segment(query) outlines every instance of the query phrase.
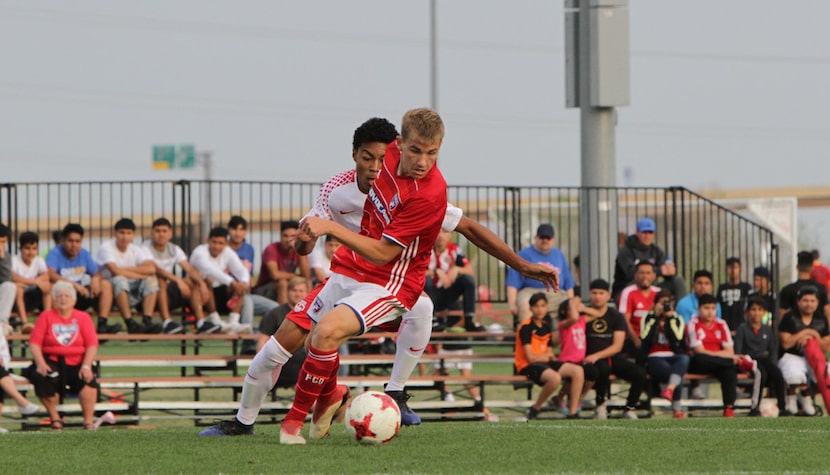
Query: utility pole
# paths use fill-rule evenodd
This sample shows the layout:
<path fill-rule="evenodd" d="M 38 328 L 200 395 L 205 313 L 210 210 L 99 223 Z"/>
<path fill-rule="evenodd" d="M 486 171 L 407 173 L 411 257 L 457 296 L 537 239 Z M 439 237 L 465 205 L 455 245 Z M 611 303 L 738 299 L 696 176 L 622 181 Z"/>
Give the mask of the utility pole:
<path fill-rule="evenodd" d="M 565 0 L 566 68 L 566 107 L 580 108 L 581 140 L 580 252 L 580 274 L 582 288 L 587 288 L 590 281 L 597 278 L 612 279 L 613 265 L 617 250 L 618 211 L 617 206 L 615 144 L 616 106 L 628 105 L 630 92 L 629 63 L 629 25 L 628 0 Z"/>
<path fill-rule="evenodd" d="M 208 151 L 203 151 L 198 153 L 198 162 L 202 165 L 204 173 L 202 217 L 202 238 L 200 242 L 203 242 L 209 234 L 212 224 L 212 169 L 213 165 L 212 160 L 212 152 Z"/>

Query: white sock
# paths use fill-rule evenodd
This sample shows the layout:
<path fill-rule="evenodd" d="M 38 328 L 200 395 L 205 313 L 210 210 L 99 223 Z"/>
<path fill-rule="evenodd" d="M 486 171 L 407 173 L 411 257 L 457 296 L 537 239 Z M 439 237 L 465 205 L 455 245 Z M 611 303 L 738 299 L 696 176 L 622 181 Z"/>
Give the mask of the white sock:
<path fill-rule="evenodd" d="M 216 325 L 220 325 L 221 321 L 218 313 L 216 312 L 211 312 L 208 316 L 208 318 L 211 322 L 212 323 Z"/>
<path fill-rule="evenodd" d="M 400 391 L 404 389 L 407 381 L 413 372 L 430 339 L 432 330 L 432 312 L 426 313 L 418 312 L 421 298 L 418 303 L 414 306 L 412 311 L 404 315 L 398 335 L 396 354 L 389 382 L 385 390 Z"/>
<path fill-rule="evenodd" d="M 268 393 L 276 382 L 283 366 L 292 355 L 272 336 L 255 356 L 250 365 L 243 384 L 240 406 L 236 417 L 239 422 L 250 425 L 254 423 Z"/>
<path fill-rule="evenodd" d="M 240 323 L 240 318 L 241 318 L 239 313 L 232 312 L 230 313 L 229 314 L 229 323 L 232 325 L 236 325 Z"/>

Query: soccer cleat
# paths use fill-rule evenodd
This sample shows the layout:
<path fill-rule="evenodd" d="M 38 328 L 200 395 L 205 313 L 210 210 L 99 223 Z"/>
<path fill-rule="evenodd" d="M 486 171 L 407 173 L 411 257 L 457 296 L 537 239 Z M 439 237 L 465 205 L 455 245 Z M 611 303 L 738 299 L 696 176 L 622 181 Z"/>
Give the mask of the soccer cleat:
<path fill-rule="evenodd" d="M 300 421 L 283 420 L 280 427 L 280 444 L 285 445 L 306 445 L 306 439 L 301 434 L 303 423 Z"/>
<path fill-rule="evenodd" d="M 197 334 L 212 334 L 220 331 L 221 330 L 220 326 L 214 324 L 208 321 L 203 320 L 201 325 L 197 327 Z"/>
<path fill-rule="evenodd" d="M 25 416 L 31 415 L 36 413 L 41 409 L 37 405 L 33 403 L 30 403 L 25 406 L 21 407 L 18 407 L 18 412 L 22 415 L 27 415 Z"/>
<path fill-rule="evenodd" d="M 661 397 L 671 402 L 673 401 L 673 390 L 666 388 L 660 394 Z"/>
<path fill-rule="evenodd" d="M 199 436 L 232 436 L 253 435 L 254 433 L 253 425 L 245 425 L 241 423 L 235 418 L 233 420 L 227 421 L 220 421 L 216 424 L 203 430 L 199 434 Z"/>
<path fill-rule="evenodd" d="M 321 439 L 327 436 L 329 433 L 332 420 L 335 413 L 349 398 L 349 390 L 347 386 L 338 384 L 326 401 L 318 400 L 313 411 L 309 435 L 311 439 Z"/>
<path fill-rule="evenodd" d="M 537 409 L 533 407 L 530 407 L 527 412 L 525 417 L 529 420 L 534 420 L 538 419 L 540 413 L 540 409 Z"/>
<path fill-rule="evenodd" d="M 398 405 L 401 413 L 401 424 L 405 426 L 417 425 L 421 424 L 421 418 L 408 406 L 407 401 L 412 396 L 404 391 L 386 391 L 386 394 L 393 398 Z"/>
<path fill-rule="evenodd" d="M 593 418 L 599 420 L 606 420 L 608 417 L 608 413 L 607 408 L 605 403 L 596 406 L 594 416 Z"/>
<path fill-rule="evenodd" d="M 734 411 L 732 407 L 725 407 L 723 413 L 723 417 L 726 418 L 734 418 L 735 416 Z"/>
<path fill-rule="evenodd" d="M 251 333 L 252 328 L 250 324 L 233 323 L 229 325 L 230 329 L 229 333 L 240 334 L 246 334 Z"/>
<path fill-rule="evenodd" d="M 168 320 L 163 323 L 162 328 L 162 332 L 166 334 L 178 334 L 183 332 L 183 326 L 172 320 Z"/>
<path fill-rule="evenodd" d="M 686 414 L 682 411 L 673 411 L 673 413 L 672 417 L 675 419 L 684 419 L 686 418 Z"/>

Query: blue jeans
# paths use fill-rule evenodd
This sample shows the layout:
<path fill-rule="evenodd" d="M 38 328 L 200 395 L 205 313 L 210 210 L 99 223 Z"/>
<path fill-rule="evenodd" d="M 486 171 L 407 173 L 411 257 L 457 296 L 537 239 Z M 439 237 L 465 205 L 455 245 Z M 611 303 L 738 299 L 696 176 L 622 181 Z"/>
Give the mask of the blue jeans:
<path fill-rule="evenodd" d="M 676 387 L 673 394 L 673 400 L 677 401 L 681 398 L 683 387 L 683 378 L 687 371 L 690 360 L 688 355 L 684 354 L 676 354 L 672 356 L 656 356 L 648 357 L 646 365 L 648 373 L 655 382 L 668 383 L 670 377 L 674 375 L 679 376 L 680 382 Z"/>

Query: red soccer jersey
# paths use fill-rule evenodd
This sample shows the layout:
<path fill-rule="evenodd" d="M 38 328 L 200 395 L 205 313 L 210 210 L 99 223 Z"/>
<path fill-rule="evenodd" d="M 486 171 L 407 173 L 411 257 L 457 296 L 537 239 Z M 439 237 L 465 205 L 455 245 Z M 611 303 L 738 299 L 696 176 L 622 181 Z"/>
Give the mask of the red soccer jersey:
<path fill-rule="evenodd" d="M 30 344 L 40 345 L 45 357 L 56 362 L 60 356 L 64 356 L 66 365 L 71 366 L 77 366 L 81 364 L 87 347 L 99 345 L 98 338 L 89 313 L 78 310 L 74 310 L 69 318 L 63 318 L 54 310 L 47 310 L 40 313 L 30 337 Z"/>
<path fill-rule="evenodd" d="M 649 313 L 653 307 L 656 294 L 660 291 L 660 287 L 652 286 L 645 295 L 636 285 L 630 285 L 623 289 L 619 297 L 620 304 L 618 310 L 623 314 L 631 313 L 630 324 L 635 334 L 640 337 L 641 322 Z"/>
<path fill-rule="evenodd" d="M 690 350 L 701 345 L 705 350 L 716 352 L 728 347 L 733 346 L 733 342 L 729 328 L 726 322 L 721 319 L 716 319 L 707 325 L 702 323 L 696 315 L 691 320 L 687 326 L 687 333 Z"/>
<path fill-rule="evenodd" d="M 364 208 L 360 234 L 376 239 L 386 239 L 402 247 L 403 251 L 388 263 L 381 266 L 369 262 L 345 246 L 341 246 L 332 259 L 331 270 L 359 281 L 372 283 L 383 286 L 407 308 L 412 308 L 424 287 L 426 270 L 430 255 L 447 209 L 447 190 L 445 180 L 436 165 L 424 178 L 418 180 L 396 174 L 402 157 L 395 143 L 391 143 L 387 149 L 382 168 L 367 197 Z"/>

